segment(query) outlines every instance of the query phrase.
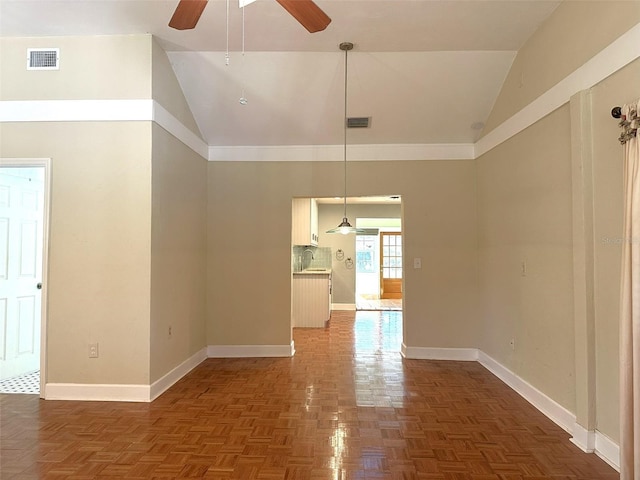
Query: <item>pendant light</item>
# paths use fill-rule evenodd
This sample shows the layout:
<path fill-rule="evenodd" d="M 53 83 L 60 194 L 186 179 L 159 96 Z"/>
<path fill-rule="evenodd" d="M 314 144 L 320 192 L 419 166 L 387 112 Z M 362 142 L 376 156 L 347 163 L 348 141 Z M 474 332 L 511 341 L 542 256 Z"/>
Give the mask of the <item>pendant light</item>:
<path fill-rule="evenodd" d="M 344 144 L 343 153 L 344 175 L 344 215 L 341 223 L 335 228 L 327 231 L 326 233 L 339 233 L 343 234 L 358 233 L 363 233 L 362 229 L 358 229 L 354 227 L 349 223 L 346 212 L 347 198 L 347 101 L 348 85 L 347 81 L 348 77 L 348 60 L 347 62 L 348 51 L 352 50 L 354 46 L 352 42 L 344 42 L 339 45 L 340 50 L 344 51 L 345 66 L 344 71 Z"/>

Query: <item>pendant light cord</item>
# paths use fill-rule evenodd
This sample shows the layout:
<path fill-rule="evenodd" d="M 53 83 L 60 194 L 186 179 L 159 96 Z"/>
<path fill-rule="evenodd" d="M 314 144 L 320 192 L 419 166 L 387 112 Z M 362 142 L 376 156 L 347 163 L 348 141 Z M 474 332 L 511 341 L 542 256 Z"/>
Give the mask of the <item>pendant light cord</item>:
<path fill-rule="evenodd" d="M 229 66 L 230 62 L 229 47 L 229 0 L 227 0 L 226 3 L 226 48 L 225 61 L 225 65 Z"/>
<path fill-rule="evenodd" d="M 245 51 L 245 6 L 243 6 L 242 9 L 242 55 L 244 59 Z"/>
<path fill-rule="evenodd" d="M 246 105 L 248 102 L 245 96 L 245 81 L 246 77 L 245 72 L 245 12 L 246 4 L 242 8 L 242 47 L 241 70 L 241 74 L 240 72 L 242 88 L 241 91 L 241 96 L 238 102 L 242 105 Z"/>
<path fill-rule="evenodd" d="M 344 131 L 344 148 L 343 152 L 344 168 L 344 218 L 348 217 L 346 216 L 347 193 L 347 111 L 348 93 L 347 95 L 348 87 L 348 64 L 347 57 L 349 48 L 345 48 L 345 65 L 344 72 L 345 70 L 344 85 L 344 123 L 343 127 Z"/>

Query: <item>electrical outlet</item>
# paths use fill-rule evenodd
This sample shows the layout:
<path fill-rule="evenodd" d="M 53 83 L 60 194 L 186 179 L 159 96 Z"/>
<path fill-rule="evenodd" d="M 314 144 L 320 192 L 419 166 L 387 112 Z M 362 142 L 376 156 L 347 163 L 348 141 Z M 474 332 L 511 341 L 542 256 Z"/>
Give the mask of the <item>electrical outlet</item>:
<path fill-rule="evenodd" d="M 98 343 L 92 343 L 90 344 L 89 345 L 89 358 L 98 358 L 99 356 L 99 347 Z"/>
<path fill-rule="evenodd" d="M 527 266 L 526 261 L 522 261 L 521 264 L 521 276 L 527 276 Z"/>

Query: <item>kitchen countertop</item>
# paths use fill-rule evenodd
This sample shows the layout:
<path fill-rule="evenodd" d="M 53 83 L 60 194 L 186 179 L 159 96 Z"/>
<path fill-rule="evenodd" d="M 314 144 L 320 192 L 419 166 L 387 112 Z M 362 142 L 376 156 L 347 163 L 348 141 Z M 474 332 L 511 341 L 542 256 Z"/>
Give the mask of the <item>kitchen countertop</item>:
<path fill-rule="evenodd" d="M 298 272 L 293 272 L 294 275 L 309 275 L 313 274 L 318 275 L 330 275 L 331 273 L 331 269 L 323 269 L 314 268 L 310 269 L 306 269 Z"/>

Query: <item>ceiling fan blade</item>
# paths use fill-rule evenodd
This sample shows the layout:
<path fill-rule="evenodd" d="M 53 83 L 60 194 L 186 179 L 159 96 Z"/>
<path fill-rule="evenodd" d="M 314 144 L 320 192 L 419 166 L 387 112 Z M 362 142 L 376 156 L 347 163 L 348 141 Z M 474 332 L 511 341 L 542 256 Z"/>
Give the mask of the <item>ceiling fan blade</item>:
<path fill-rule="evenodd" d="M 312 0 L 276 0 L 282 6 L 311 33 L 313 33 L 324 30 L 331 23 L 331 18 L 326 15 Z"/>
<path fill-rule="evenodd" d="M 180 0 L 180 1 L 169 23 L 170 27 L 180 30 L 193 29 L 196 25 L 206 5 L 208 0 Z"/>

